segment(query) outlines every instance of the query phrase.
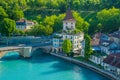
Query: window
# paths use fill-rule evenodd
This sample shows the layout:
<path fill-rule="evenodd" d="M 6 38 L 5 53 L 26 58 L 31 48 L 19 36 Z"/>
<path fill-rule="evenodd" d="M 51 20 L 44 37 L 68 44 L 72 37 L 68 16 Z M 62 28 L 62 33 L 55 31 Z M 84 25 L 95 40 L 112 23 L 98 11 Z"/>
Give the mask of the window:
<path fill-rule="evenodd" d="M 71 24 L 73 24 L 72 22 Z"/>
<path fill-rule="evenodd" d="M 67 25 L 67 22 L 66 23 Z"/>
<path fill-rule="evenodd" d="M 71 38 L 72 40 L 72 35 Z"/>

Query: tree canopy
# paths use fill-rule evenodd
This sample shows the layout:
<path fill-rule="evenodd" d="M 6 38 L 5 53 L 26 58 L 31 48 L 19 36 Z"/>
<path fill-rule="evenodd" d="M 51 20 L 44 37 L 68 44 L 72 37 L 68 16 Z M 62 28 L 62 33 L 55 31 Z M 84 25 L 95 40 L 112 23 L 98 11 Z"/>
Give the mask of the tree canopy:
<path fill-rule="evenodd" d="M 101 11 L 97 13 L 97 17 L 99 21 L 100 22 L 102 27 L 101 28 L 102 31 L 105 32 L 111 32 L 118 29 L 120 24 L 120 9 L 117 9 L 113 7 L 114 8 L 108 9 L 104 9 Z"/>
<path fill-rule="evenodd" d="M 120 17 L 119 19 L 120 13 L 120 0 L 8 0 L 0 0 L 0 19 L 1 21 L 5 18 L 8 18 L 16 21 L 17 20 L 21 19 L 19 18 L 24 18 L 37 21 L 39 25 L 45 28 L 47 28 L 49 27 L 51 32 L 60 32 L 62 29 L 62 21 L 65 15 L 65 13 L 69 7 L 73 10 L 73 14 L 77 22 L 76 27 L 78 29 L 85 32 L 86 33 L 93 34 L 100 31 L 107 33 L 110 32 L 117 30 L 120 24 Z M 42 30 L 39 34 L 37 35 L 41 34 Z M 1 22 L 0 24 L 1 27 Z M 30 32 L 32 31 L 27 31 Z"/>
<path fill-rule="evenodd" d="M 85 57 L 87 60 L 92 52 L 91 46 L 90 43 L 91 39 L 89 35 L 87 34 L 85 34 Z"/>
<path fill-rule="evenodd" d="M 1 24 L 0 29 L 1 34 L 9 37 L 10 36 L 12 35 L 13 31 L 14 31 L 16 26 L 15 21 L 7 18 L 4 18 Z"/>
<path fill-rule="evenodd" d="M 8 17 L 8 15 L 4 9 L 4 7 L 3 9 L 0 5 L 0 20 L 1 20 L 6 17 Z"/>
<path fill-rule="evenodd" d="M 68 55 L 70 55 L 70 53 L 72 49 L 72 44 L 70 40 L 68 39 L 64 40 L 64 41 L 62 45 L 63 52 L 64 52 Z"/>

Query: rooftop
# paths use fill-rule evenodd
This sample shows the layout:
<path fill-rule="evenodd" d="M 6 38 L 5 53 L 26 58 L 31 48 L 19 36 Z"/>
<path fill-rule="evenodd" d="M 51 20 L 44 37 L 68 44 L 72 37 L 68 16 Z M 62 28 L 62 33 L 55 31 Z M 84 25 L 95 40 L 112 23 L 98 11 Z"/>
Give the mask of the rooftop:
<path fill-rule="evenodd" d="M 110 46 L 113 42 L 114 41 L 104 40 L 100 40 L 100 45 L 106 47 Z"/>
<path fill-rule="evenodd" d="M 104 37 L 108 35 L 98 32 L 100 33 L 97 33 L 92 36 L 91 45 L 94 46 L 99 46 L 100 44 L 101 39 L 102 40 L 106 40 Z"/>
<path fill-rule="evenodd" d="M 64 19 L 62 20 L 65 21 L 75 21 L 75 20 L 71 11 L 72 10 L 68 10 Z"/>
<path fill-rule="evenodd" d="M 103 62 L 115 67 L 120 68 L 120 53 L 113 53 L 115 54 L 111 54 L 106 58 L 105 58 Z"/>
<path fill-rule="evenodd" d="M 120 39 L 120 30 L 118 31 L 117 31 L 113 33 L 109 34 L 112 38 L 113 37 Z"/>
<path fill-rule="evenodd" d="M 34 22 L 29 20 L 23 19 L 21 19 L 17 21 L 16 22 L 17 25 L 22 25 L 31 24 L 31 26 Z"/>

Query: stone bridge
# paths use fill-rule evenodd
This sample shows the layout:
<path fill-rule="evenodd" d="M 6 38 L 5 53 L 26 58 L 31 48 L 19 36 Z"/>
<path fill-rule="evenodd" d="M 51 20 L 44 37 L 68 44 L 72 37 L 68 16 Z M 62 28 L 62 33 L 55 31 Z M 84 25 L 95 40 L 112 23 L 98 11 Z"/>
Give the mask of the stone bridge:
<path fill-rule="evenodd" d="M 4 48 L 0 48 L 0 58 L 2 58 L 5 54 L 9 54 L 7 53 L 13 51 L 14 52 L 18 52 L 21 56 L 26 57 L 30 57 L 30 52 L 31 54 L 32 47 L 2 47 Z"/>
<path fill-rule="evenodd" d="M 35 47 L 30 46 L 28 47 L 24 46 L 20 47 L 14 47 L 16 46 L 12 47 L 6 47 L 0 48 L 0 58 L 2 58 L 5 54 L 9 54 L 7 53 L 12 51 L 13 52 L 18 52 L 21 56 L 26 57 L 31 57 L 32 53 L 36 50 L 38 49 L 42 49 L 42 51 L 46 53 L 50 53 L 51 49 L 51 46 L 33 46 Z"/>

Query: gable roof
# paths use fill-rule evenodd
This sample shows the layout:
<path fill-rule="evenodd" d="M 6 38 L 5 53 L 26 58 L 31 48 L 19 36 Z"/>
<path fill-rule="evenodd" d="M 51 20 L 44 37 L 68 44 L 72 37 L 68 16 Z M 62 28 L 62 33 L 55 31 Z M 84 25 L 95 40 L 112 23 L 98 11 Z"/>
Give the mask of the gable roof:
<path fill-rule="evenodd" d="M 72 13 L 71 10 L 68 10 L 64 19 L 62 20 L 65 21 L 76 21 L 74 18 Z"/>
<path fill-rule="evenodd" d="M 106 58 L 105 58 L 103 62 L 115 67 L 120 68 L 120 53 L 113 53 L 115 54 L 111 54 Z"/>
<path fill-rule="evenodd" d="M 28 25 L 26 24 L 30 23 L 34 24 L 35 23 L 29 20 L 23 19 L 19 19 L 21 20 L 16 21 L 16 25 Z"/>

